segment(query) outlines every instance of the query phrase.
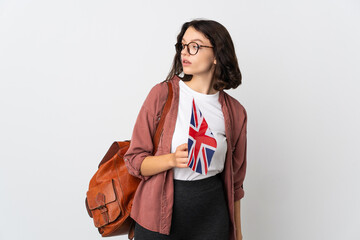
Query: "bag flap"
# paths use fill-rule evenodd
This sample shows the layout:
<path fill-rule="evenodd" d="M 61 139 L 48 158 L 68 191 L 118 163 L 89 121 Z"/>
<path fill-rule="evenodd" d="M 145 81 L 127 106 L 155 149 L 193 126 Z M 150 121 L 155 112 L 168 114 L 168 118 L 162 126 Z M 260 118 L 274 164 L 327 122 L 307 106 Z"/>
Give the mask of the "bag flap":
<path fill-rule="evenodd" d="M 90 189 L 87 193 L 87 198 L 89 209 L 92 210 L 99 208 L 108 204 L 112 202 L 116 201 L 116 195 L 113 180 L 111 180 L 111 181 L 100 184 Z"/>

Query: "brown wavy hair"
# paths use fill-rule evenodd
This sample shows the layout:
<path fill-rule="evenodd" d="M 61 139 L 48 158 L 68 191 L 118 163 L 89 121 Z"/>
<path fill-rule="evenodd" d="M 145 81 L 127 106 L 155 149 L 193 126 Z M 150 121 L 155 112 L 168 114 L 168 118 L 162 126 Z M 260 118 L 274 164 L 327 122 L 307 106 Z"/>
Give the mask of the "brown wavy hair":
<path fill-rule="evenodd" d="M 182 25 L 181 30 L 177 37 L 177 43 L 181 43 L 184 34 L 188 27 L 192 26 L 198 31 L 205 35 L 205 37 L 209 39 L 213 47 L 214 55 L 216 59 L 216 63 L 213 77 L 214 83 L 213 88 L 218 91 L 224 89 L 237 88 L 241 83 L 242 76 L 238 64 L 233 42 L 229 33 L 225 27 L 216 21 L 212 20 L 195 19 L 189 22 L 186 22 Z M 173 60 L 172 68 L 164 82 L 169 80 L 176 75 L 184 81 L 188 81 L 192 79 L 192 75 L 184 74 L 181 61 L 181 51 L 177 51 Z M 183 77 L 178 76 L 183 73 Z"/>

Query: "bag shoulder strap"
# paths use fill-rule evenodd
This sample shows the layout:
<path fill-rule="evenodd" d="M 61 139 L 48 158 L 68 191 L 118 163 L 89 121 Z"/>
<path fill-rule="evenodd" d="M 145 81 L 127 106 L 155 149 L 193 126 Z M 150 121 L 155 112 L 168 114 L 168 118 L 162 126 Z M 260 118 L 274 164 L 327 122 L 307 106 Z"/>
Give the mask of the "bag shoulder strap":
<path fill-rule="evenodd" d="M 157 151 L 159 142 L 161 135 L 163 131 L 163 127 L 165 120 L 166 116 L 170 109 L 173 96 L 173 91 L 171 82 L 167 81 L 168 87 L 168 95 L 167 100 L 164 106 L 162 111 L 160 120 L 155 133 L 153 141 L 154 145 L 153 156 Z"/>

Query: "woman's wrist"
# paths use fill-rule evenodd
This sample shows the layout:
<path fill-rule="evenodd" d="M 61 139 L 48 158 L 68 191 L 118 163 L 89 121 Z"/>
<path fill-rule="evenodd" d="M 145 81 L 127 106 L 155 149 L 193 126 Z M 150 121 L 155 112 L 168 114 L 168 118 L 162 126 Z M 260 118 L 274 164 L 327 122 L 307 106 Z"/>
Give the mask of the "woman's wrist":
<path fill-rule="evenodd" d="M 173 161 L 172 159 L 174 158 L 173 154 L 162 154 L 164 155 L 148 156 L 143 160 L 143 161 L 140 168 L 141 174 L 144 176 L 151 176 L 167 170 L 172 168 Z"/>
<path fill-rule="evenodd" d="M 174 168 L 175 166 L 175 153 L 170 153 L 169 156 L 168 164 L 170 168 Z"/>

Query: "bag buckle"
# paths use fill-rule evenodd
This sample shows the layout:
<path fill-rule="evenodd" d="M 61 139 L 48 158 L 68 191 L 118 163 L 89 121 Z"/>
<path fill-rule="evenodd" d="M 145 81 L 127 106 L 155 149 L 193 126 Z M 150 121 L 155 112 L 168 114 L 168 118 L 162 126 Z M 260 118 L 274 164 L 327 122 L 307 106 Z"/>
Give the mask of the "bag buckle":
<path fill-rule="evenodd" d="M 105 195 L 102 193 L 98 193 L 96 197 L 96 202 L 100 205 L 96 208 L 99 209 L 103 218 L 103 219 L 107 225 L 109 222 L 109 217 L 108 210 L 105 203 Z"/>

